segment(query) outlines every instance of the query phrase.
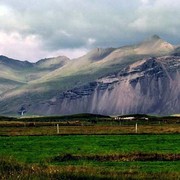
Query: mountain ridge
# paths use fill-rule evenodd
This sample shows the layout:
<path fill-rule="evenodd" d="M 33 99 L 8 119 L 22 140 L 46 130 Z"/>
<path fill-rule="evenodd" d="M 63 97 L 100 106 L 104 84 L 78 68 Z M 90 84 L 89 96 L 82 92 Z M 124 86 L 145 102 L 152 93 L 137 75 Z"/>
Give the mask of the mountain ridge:
<path fill-rule="evenodd" d="M 125 46 L 118 48 L 98 48 L 94 49 L 82 57 L 72 60 L 64 56 L 43 59 L 31 65 L 16 71 L 9 67 L 6 67 L 8 72 L 5 71 L 4 67 L 0 62 L 0 67 L 3 71 L 0 74 L 0 114 L 16 114 L 22 107 L 26 109 L 27 113 L 39 115 L 85 113 L 116 114 L 138 113 L 157 113 L 161 114 L 168 113 L 179 114 L 180 109 L 177 108 L 180 101 L 179 72 L 180 68 L 179 63 L 179 46 L 176 47 L 163 40 L 159 36 L 155 35 L 149 39 L 135 45 Z M 7 84 L 2 78 L 11 80 Z M 112 107 L 106 106 L 106 102 L 110 102 Z M 147 89 L 147 82 L 149 82 L 149 89 Z M 167 90 L 163 93 L 162 87 Z M 165 106 L 168 109 L 165 111 Z M 18 81 L 22 83 L 15 83 Z M 119 97 L 126 97 L 126 99 Z M 13 81 L 14 76 L 16 77 Z M 170 95 L 167 94 L 169 91 Z"/>

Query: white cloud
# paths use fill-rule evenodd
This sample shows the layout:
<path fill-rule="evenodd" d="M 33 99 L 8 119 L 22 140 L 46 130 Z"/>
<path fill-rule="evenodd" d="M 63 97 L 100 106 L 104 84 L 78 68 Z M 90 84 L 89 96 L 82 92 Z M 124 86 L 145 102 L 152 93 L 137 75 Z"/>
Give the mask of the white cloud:
<path fill-rule="evenodd" d="M 66 56 L 67 56 L 70 58 L 76 58 L 81 56 L 87 53 L 87 49 L 63 49 L 55 51 L 53 51 L 43 50 L 42 43 L 41 45 L 41 40 L 36 36 L 35 35 L 31 35 L 24 37 L 19 34 L 20 33 L 15 32 L 9 33 L 11 34 L 7 34 L 4 32 L 0 32 L 0 54 L 8 56 L 10 55 L 11 58 L 22 60 L 28 60 L 34 62 L 40 59 L 47 57 Z"/>
<path fill-rule="evenodd" d="M 149 3 L 149 0 L 141 0 L 142 4 L 146 4 L 145 5 Z"/>
<path fill-rule="evenodd" d="M 39 39 L 34 35 L 22 36 L 17 32 L 6 33 L 1 31 L 0 34 L 0 53 L 7 56 L 11 56 L 13 58 L 24 60 L 34 59 L 35 56 L 39 57 L 45 52 L 41 51 L 40 52 L 41 47 L 41 43 Z"/>
<path fill-rule="evenodd" d="M 93 38 L 89 38 L 88 41 L 88 43 L 87 44 L 91 46 L 92 45 L 97 41 Z"/>
<path fill-rule="evenodd" d="M 19 59 L 37 59 L 52 55 L 62 55 L 60 53 L 71 57 L 83 54 L 88 49 L 98 47 L 118 47 L 122 45 L 135 43 L 143 38 L 153 34 L 157 34 L 166 38 L 172 42 L 180 44 L 180 36 L 179 32 L 180 26 L 180 13 L 179 9 L 180 5 L 180 0 L 135 0 L 131 1 L 121 0 L 108 0 L 85 0 L 65 0 L 43 0 L 43 2 L 35 0 L 28 0 L 24 1 L 20 0 L 0 0 L 0 46 L 0 53 L 11 57 L 15 57 Z M 13 44 L 13 46 L 8 46 L 8 44 Z"/>
<path fill-rule="evenodd" d="M 147 17 L 139 17 L 139 18 L 134 21 L 134 22 L 129 25 L 130 27 L 134 28 L 139 31 L 144 32 L 148 29 L 148 21 Z"/>
<path fill-rule="evenodd" d="M 64 30 L 62 30 L 59 32 L 68 37 L 71 37 L 73 35 L 69 33 Z"/>
<path fill-rule="evenodd" d="M 16 11 L 12 8 L 4 5 L 0 5 L 0 21 L 1 25 L 0 26 L 0 30 L 13 31 L 11 30 L 15 31 L 15 30 L 19 31 L 23 31 L 28 29 L 28 24 L 25 22 L 23 22 L 23 19 L 21 15 Z"/>
<path fill-rule="evenodd" d="M 179 35 L 180 21 L 176 20 L 180 17 L 180 13 L 179 9 L 180 5 L 180 1 L 174 0 L 171 1 L 167 0 L 158 0 L 152 1 L 150 5 L 144 7 L 144 3 L 148 3 L 147 2 L 142 0 L 143 4 L 141 5 L 136 12 L 136 17 L 128 26 L 139 32 L 148 33 L 156 33 L 160 35 L 162 34 L 170 36 L 175 36 L 179 37 Z"/>

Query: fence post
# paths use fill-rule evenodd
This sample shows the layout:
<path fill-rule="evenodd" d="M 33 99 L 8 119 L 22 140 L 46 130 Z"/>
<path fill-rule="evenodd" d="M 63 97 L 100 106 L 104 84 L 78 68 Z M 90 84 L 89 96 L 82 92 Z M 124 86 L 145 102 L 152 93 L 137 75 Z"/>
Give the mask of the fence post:
<path fill-rule="evenodd" d="M 59 134 L 59 124 L 57 124 L 57 134 Z"/>
<path fill-rule="evenodd" d="M 137 134 L 138 130 L 138 127 L 136 122 L 135 127 L 135 131 Z"/>

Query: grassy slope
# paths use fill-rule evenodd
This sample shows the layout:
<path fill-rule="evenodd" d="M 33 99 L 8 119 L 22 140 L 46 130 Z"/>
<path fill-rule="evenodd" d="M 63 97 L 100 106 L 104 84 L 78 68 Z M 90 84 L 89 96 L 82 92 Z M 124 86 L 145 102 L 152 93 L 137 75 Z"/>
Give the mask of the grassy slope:
<path fill-rule="evenodd" d="M 51 72 L 55 69 L 58 68 L 58 64 L 57 67 L 52 67 L 50 66 L 52 62 L 49 62 L 49 68 L 47 67 L 40 67 L 39 66 L 35 64 L 28 63 L 23 64 L 24 62 L 7 58 L 6 59 L 4 62 L 1 63 L 0 61 L 0 84 L 1 82 L 0 89 L 0 93 L 2 96 L 2 98 L 6 94 L 10 95 L 11 96 L 15 96 L 18 94 L 19 94 L 29 91 L 30 86 L 28 86 L 28 83 L 36 79 L 38 79 Z M 46 64 L 48 67 L 48 62 L 46 62 Z M 56 60 L 56 58 L 55 58 L 51 60 Z M 40 63 L 43 65 L 43 62 Z M 25 91 L 22 90 L 25 89 Z M 58 63 L 57 61 L 56 64 Z"/>
<path fill-rule="evenodd" d="M 122 47 L 117 49 L 113 49 L 112 52 L 106 54 L 106 50 L 101 50 L 108 56 L 104 56 L 100 52 L 100 56 L 103 59 L 93 60 L 94 56 L 99 56 L 95 50 L 95 54 L 88 53 L 88 54 L 82 57 L 72 61 L 68 61 L 66 65 L 53 71 L 49 71 L 41 69 L 41 71 L 37 68 L 24 69 L 20 74 L 22 79 L 28 83 L 12 91 L 7 92 L 3 97 L 0 102 L 1 112 L 3 114 L 15 112 L 16 111 L 14 108 L 24 103 L 40 103 L 40 101 L 44 101 L 56 96 L 58 92 L 64 91 L 72 88 L 86 84 L 108 74 L 117 72 L 132 63 L 142 59 L 142 58 L 152 56 L 158 56 L 164 54 L 169 54 L 169 52 L 173 50 L 167 49 L 162 46 L 167 43 L 160 39 L 152 39 L 152 40 L 144 42 L 136 46 L 132 46 Z M 12 109 L 7 108 L 5 104 L 11 104 Z M 149 46 L 151 48 L 148 52 Z"/>
<path fill-rule="evenodd" d="M 123 47 L 115 49 L 106 54 L 106 51 L 110 50 L 106 49 L 99 50 L 105 52 L 105 56 L 101 56 L 101 52 L 98 52 L 94 50 L 86 55 L 82 57 L 68 62 L 64 66 L 53 71 L 46 72 L 43 74 L 41 73 L 35 78 L 30 81 L 28 87 L 25 86 L 22 90 L 27 88 L 32 89 L 36 88 L 36 86 L 41 86 L 45 87 L 49 89 L 58 88 L 58 90 L 75 87 L 79 82 L 78 86 L 79 85 L 92 81 L 104 75 L 118 71 L 129 64 L 142 59 L 142 58 L 152 56 L 158 56 L 164 54 L 168 54 L 172 50 L 168 49 L 164 49 L 164 47 L 160 47 L 167 43 L 160 39 L 151 39 L 148 41 L 146 41 L 136 46 L 131 46 Z M 34 76 L 40 72 L 35 67 L 34 72 Z M 100 60 L 94 60 L 94 56 L 100 56 Z M 26 74 L 31 73 L 32 69 L 29 72 L 25 70 Z M 64 86 L 64 82 L 69 83 L 69 85 Z M 152 48 L 149 50 L 150 46 Z M 145 48 L 145 53 L 144 51 Z M 163 53 L 162 52 L 163 49 Z"/>
<path fill-rule="evenodd" d="M 66 77 L 74 75 L 83 74 L 95 74 L 100 71 L 102 71 L 101 77 L 105 72 L 107 74 L 115 71 L 120 69 L 119 68 L 124 64 L 128 65 L 127 64 L 140 60 L 145 57 L 154 56 L 166 55 L 172 52 L 174 49 L 173 45 L 170 44 L 166 42 L 159 38 L 156 38 L 152 37 L 152 38 L 148 40 L 143 42 L 136 46 L 128 46 L 115 49 L 115 48 L 110 50 L 110 52 L 109 53 L 109 49 L 105 49 L 93 50 L 86 55 L 73 61 L 69 61 L 67 65 L 60 69 L 58 69 L 51 73 L 34 82 L 35 83 L 45 82 L 49 81 L 53 81 L 59 78 L 60 77 Z"/>
<path fill-rule="evenodd" d="M 98 62 L 91 64 L 88 65 L 84 67 L 78 67 L 71 71 L 69 68 L 72 65 L 64 66 L 65 70 L 62 69 L 56 70 L 59 71 L 57 74 L 50 73 L 42 79 L 34 80 L 36 81 L 31 81 L 27 84 L 22 86 L 19 88 L 9 92 L 5 94 L 5 101 L 2 100 L 0 104 L 2 113 L 10 113 L 11 111 L 4 106 L 7 104 L 11 104 L 12 107 L 16 107 L 23 103 L 22 99 L 23 100 L 30 103 L 29 99 L 30 100 L 34 103 L 47 100 L 57 95 L 57 92 L 65 91 L 72 88 L 76 87 L 81 86 L 90 82 L 94 81 L 100 77 L 107 75 L 107 74 L 116 72 L 121 70 L 129 64 L 136 61 L 141 59 L 146 56 L 142 56 L 124 57 L 124 59 L 117 59 L 113 61 L 102 62 L 102 64 Z M 27 95 L 28 93 L 28 97 L 27 99 Z"/>

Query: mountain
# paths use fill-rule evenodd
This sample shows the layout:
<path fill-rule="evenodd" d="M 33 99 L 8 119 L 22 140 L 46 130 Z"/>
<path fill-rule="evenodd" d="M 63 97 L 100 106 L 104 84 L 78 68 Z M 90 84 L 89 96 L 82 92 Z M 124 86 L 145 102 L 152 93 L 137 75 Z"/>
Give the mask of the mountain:
<path fill-rule="evenodd" d="M 22 62 L 11 60 L 7 60 L 13 63 L 6 63 L 3 74 L 0 71 L 0 77 L 4 78 L 4 82 L 8 88 L 3 89 L 4 85 L 0 87 L 0 114 L 10 114 L 15 115 L 21 109 L 25 109 L 28 115 L 46 115 L 63 114 L 86 113 L 95 113 L 112 115 L 119 114 L 139 113 L 162 114 L 180 114 L 180 65 L 179 47 L 171 44 L 155 35 L 136 45 L 126 46 L 118 48 L 106 48 L 108 49 L 96 48 L 85 55 L 79 58 L 71 60 L 66 57 L 62 56 L 54 58 L 42 59 L 36 63 Z M 8 73 L 17 62 L 23 64 Z M 14 74 L 16 78 L 13 79 Z"/>
<path fill-rule="evenodd" d="M 36 63 L 35 62 L 35 66 L 39 68 L 40 69 L 45 69 L 54 70 L 59 68 L 65 65 L 70 59 L 64 56 L 61 56 L 53 58 L 49 58 L 43 59 L 41 60 Z"/>
<path fill-rule="evenodd" d="M 69 60 L 70 59 L 64 56 L 61 56 L 53 58 L 42 59 L 35 63 L 31 63 L 27 61 L 22 61 L 9 58 L 1 55 L 0 58 L 0 80 L 1 84 L 0 86 L 2 86 L 2 84 L 14 84 L 14 85 L 11 89 L 17 85 L 21 84 L 27 84 L 31 81 L 39 78 L 59 68 L 64 66 Z M 3 87 L 1 88 L 0 89 L 0 95 L 2 91 L 3 92 L 4 87 Z"/>
<path fill-rule="evenodd" d="M 180 76 L 179 72 L 180 68 L 180 57 L 165 56 L 167 57 L 153 58 L 149 58 L 138 61 L 115 73 L 101 78 L 96 81 L 80 87 L 69 90 L 60 94 L 53 101 L 53 105 L 59 108 L 57 109 L 53 108 L 48 110 L 52 113 L 63 113 L 67 114 L 71 113 L 90 112 L 104 114 L 132 114 L 141 113 L 164 114 L 169 113 L 173 114 L 180 111 L 180 106 L 179 108 L 180 100 Z"/>
<path fill-rule="evenodd" d="M 5 78 L 13 80 L 22 80 L 22 78 L 20 77 L 18 77 L 18 72 L 24 70 L 22 69 L 27 69 L 32 67 L 33 66 L 30 62 L 26 61 L 21 61 L 12 59 L 5 56 L 2 56 L 1 54 L 0 59 L 0 78 Z"/>
<path fill-rule="evenodd" d="M 21 76 L 22 72 L 23 71 L 27 69 L 31 69 L 33 66 L 30 62 L 26 61 L 20 61 L 9 58 L 1 55 L 0 58 L 0 95 L 3 93 L 8 91 L 9 90 L 13 89 L 22 85 L 25 83 L 24 78 L 25 77 Z"/>
<path fill-rule="evenodd" d="M 174 46 L 167 42 L 161 39 L 159 36 L 155 35 L 150 38 L 149 38 L 143 42 L 138 45 L 135 51 L 138 53 L 136 54 L 147 54 L 162 55 L 172 52 L 174 50 Z"/>

